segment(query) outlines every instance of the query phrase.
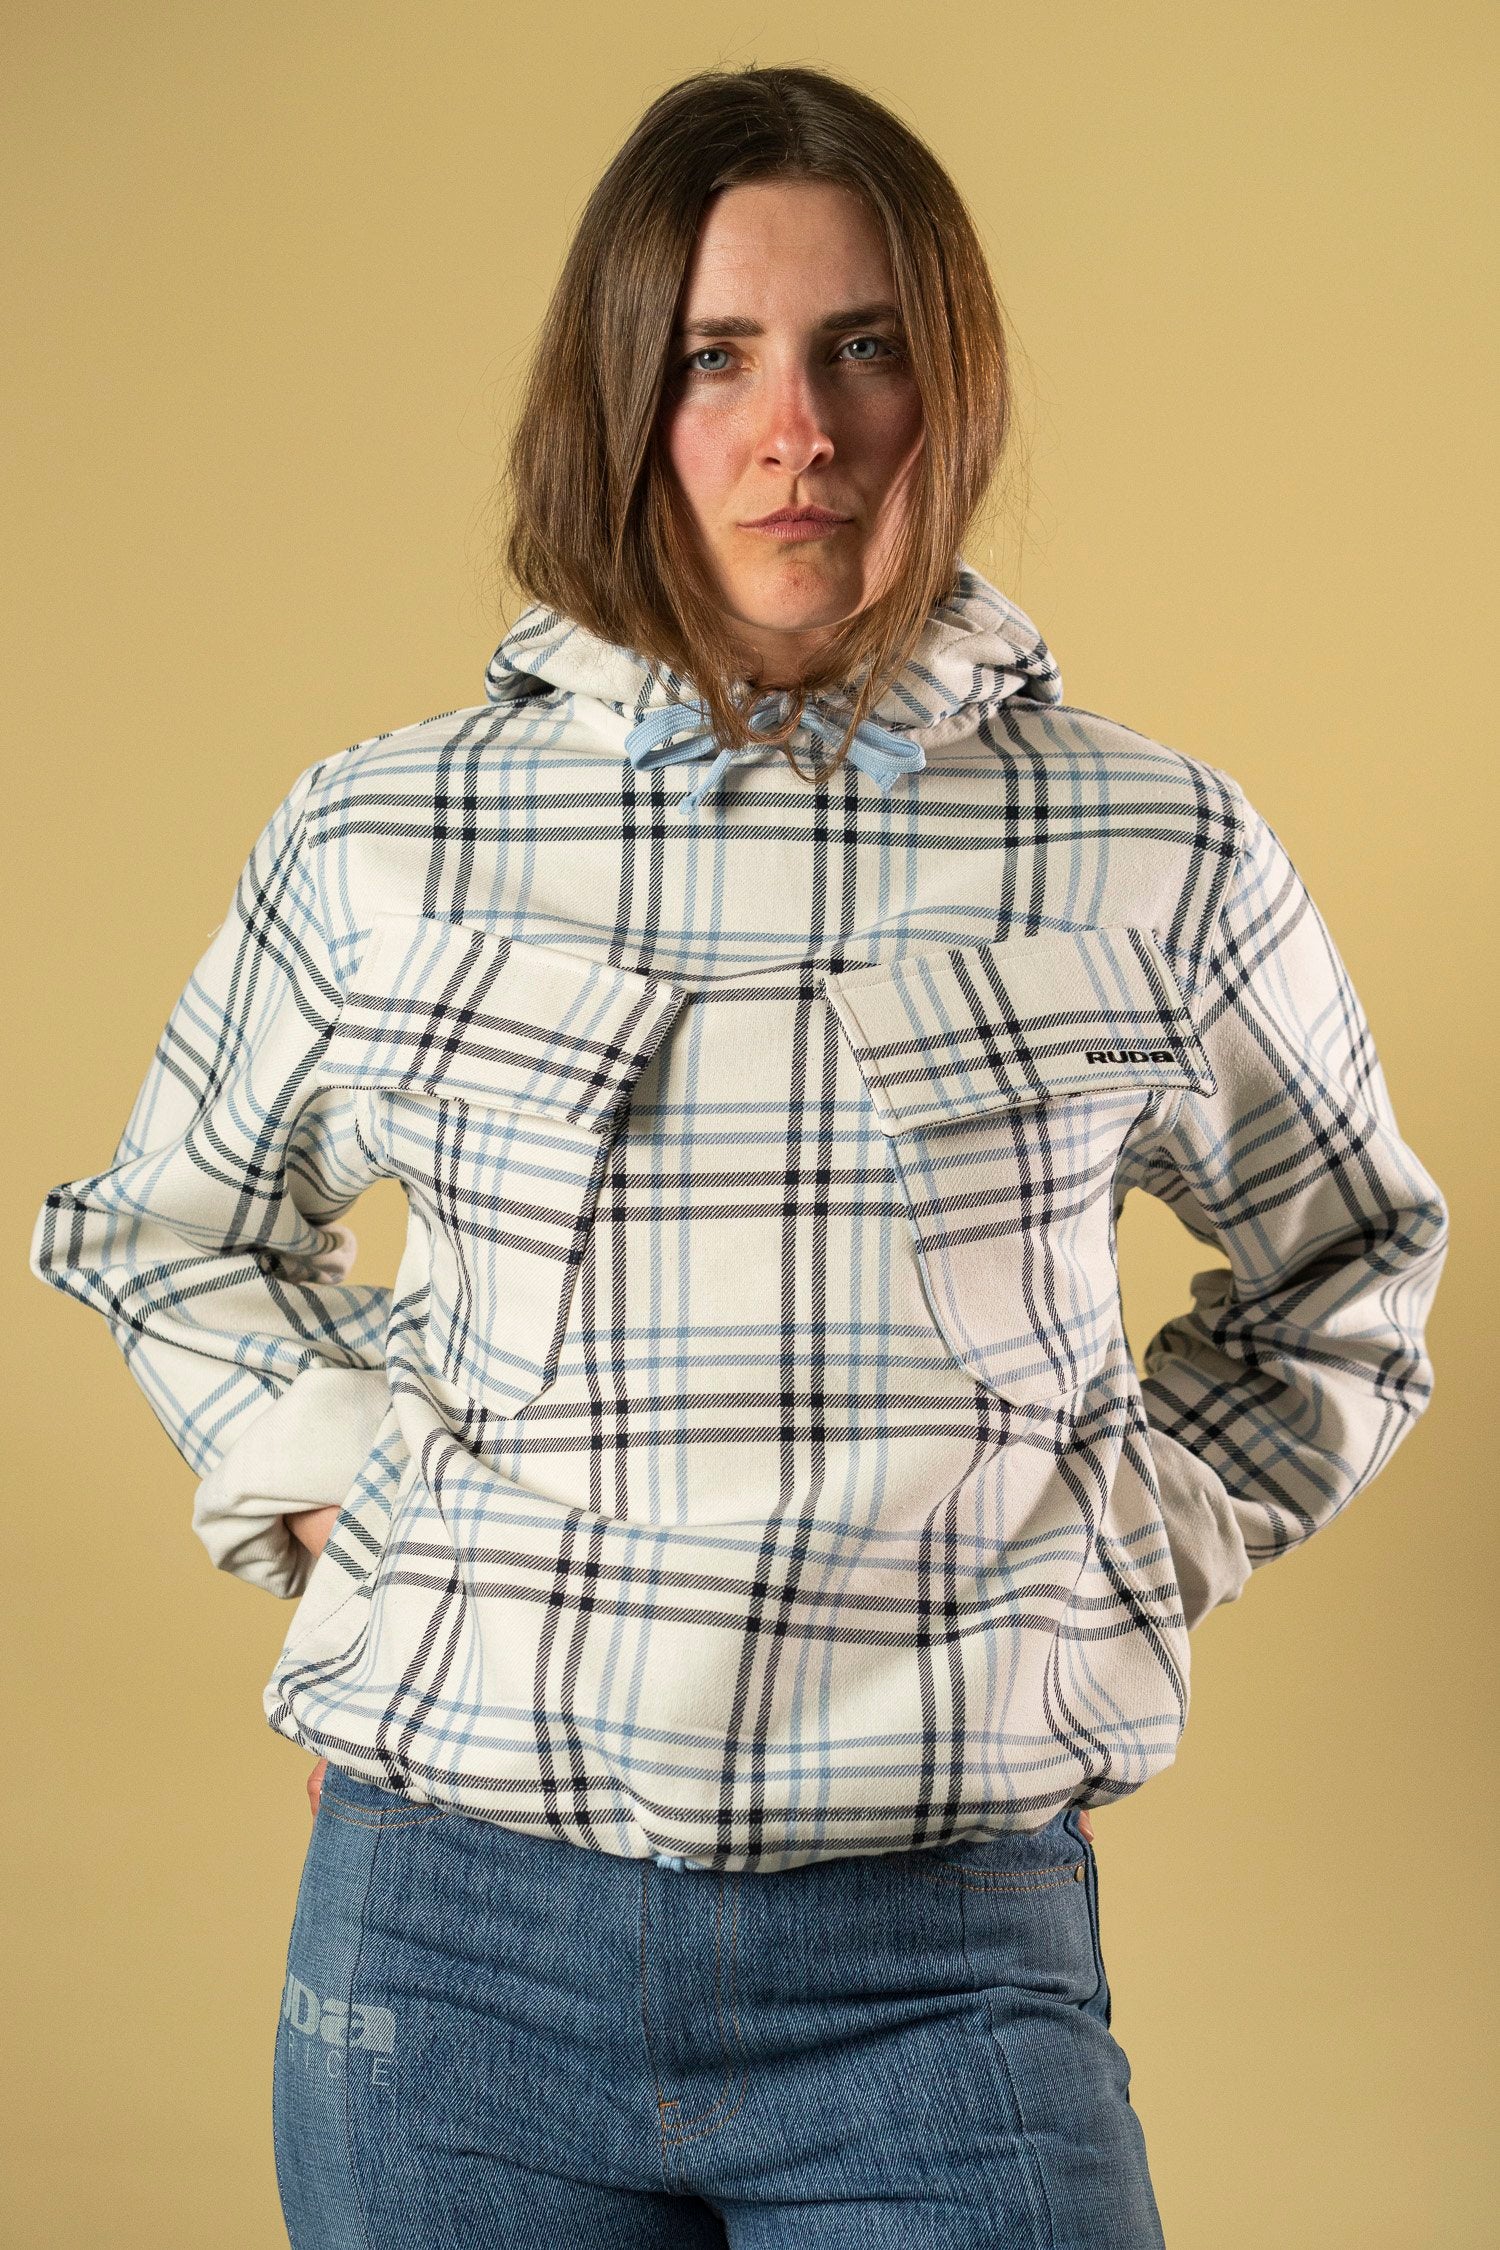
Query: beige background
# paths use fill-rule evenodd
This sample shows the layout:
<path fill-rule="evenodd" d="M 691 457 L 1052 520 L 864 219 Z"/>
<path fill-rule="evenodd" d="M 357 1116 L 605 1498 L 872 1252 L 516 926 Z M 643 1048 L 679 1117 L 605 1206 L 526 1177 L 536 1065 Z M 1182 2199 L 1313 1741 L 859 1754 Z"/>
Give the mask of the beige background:
<path fill-rule="evenodd" d="M 1496 11 L 1486 4 L 993 4 L 939 11 L 884 4 L 508 8 L 458 1 L 10 2 L 0 147 L 14 229 L 8 266 L 9 732 L 7 1299 L 10 1308 L 9 1735 L 5 2239 L 30 2245 L 266 2250 L 282 2243 L 269 2124 L 271 2046 L 308 1817 L 305 1758 L 265 1727 L 259 1700 L 290 1612 L 211 1567 L 189 1528 L 192 1484 L 97 1319 L 28 1276 L 25 1245 L 46 1188 L 107 1163 L 167 1011 L 218 919 L 255 831 L 303 766 L 366 735 L 474 701 L 502 621 L 483 583 L 492 474 L 521 368 L 584 195 L 649 98 L 711 62 L 811 61 L 856 77 L 927 135 L 972 203 L 1020 339 L 1031 488 L 968 554 L 1022 602 L 1058 654 L 1066 697 L 1231 770 L 1281 833 L 1331 924 L 1371 1016 L 1404 1130 L 1452 1200 L 1456 1241 L 1433 1329 L 1439 1400 L 1375 1489 L 1194 1635 L 1193 1713 L 1175 1766 L 1097 1819 L 1105 1954 L 1171 2250 L 1463 2250 L 1493 2241 L 1493 1379 L 1494 841 L 1494 178 L 1481 162 L 1494 119 Z M 1199 1253 L 1165 1213 L 1134 1198 L 1126 1218 L 1127 1306 L 1137 1342 L 1179 1304 Z M 363 1273 L 392 1272 L 400 1209 L 384 1187 L 359 1206 Z"/>

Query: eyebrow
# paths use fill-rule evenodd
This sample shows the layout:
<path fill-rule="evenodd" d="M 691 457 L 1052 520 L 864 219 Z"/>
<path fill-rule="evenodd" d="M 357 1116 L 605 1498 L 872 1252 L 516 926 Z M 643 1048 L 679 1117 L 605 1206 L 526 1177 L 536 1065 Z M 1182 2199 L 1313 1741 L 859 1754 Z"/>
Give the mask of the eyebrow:
<path fill-rule="evenodd" d="M 691 336 L 759 336 L 765 332 L 759 323 L 744 316 L 727 315 L 723 316 L 700 316 L 678 328 L 674 333 L 680 338 Z M 898 320 L 898 308 L 887 302 L 876 302 L 836 311 L 815 324 L 816 333 L 829 333 L 849 327 Z"/>

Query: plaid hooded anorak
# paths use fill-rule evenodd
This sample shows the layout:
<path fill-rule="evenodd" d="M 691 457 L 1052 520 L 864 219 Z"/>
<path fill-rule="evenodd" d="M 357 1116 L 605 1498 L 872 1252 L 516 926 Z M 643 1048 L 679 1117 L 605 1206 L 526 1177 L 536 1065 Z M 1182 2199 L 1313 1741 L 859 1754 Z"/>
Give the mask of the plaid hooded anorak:
<path fill-rule="evenodd" d="M 1333 1518 L 1380 1468 L 1430 1396 L 1422 1329 L 1446 1243 L 1442 1196 L 1401 1138 L 1361 1008 L 1322 921 L 1277 839 L 1228 776 L 1062 698 L 1058 669 L 1031 620 L 966 564 L 873 718 L 922 754 L 894 781 L 851 764 L 811 787 L 772 745 L 737 753 L 699 803 L 700 760 L 638 767 L 626 742 L 673 731 L 690 683 L 538 606 L 522 614 L 488 668 L 485 702 L 355 745 L 304 770 L 269 820 L 168 1023 L 109 1168 L 51 1190 L 35 1223 L 32 1270 L 103 1314 L 157 1417 L 199 1479 L 193 1523 L 217 1566 L 297 1604 L 263 1702 L 270 1727 L 359 1777 L 442 1807 L 618 1854 L 751 1871 L 991 1835 L 1128 1795 L 1173 1759 L 1188 1709 L 1191 1629 Z M 1114 1227 L 1131 1187 L 1165 1199 L 1214 1256 L 1136 1373 L 1121 1324 Z M 373 1181 L 395 1177 L 410 1203 L 406 1250 L 391 1288 L 355 1279 L 348 1210 Z M 316 1563 L 286 1527 L 289 1512 L 336 1502 L 340 1513 Z M 813 746 L 849 706 L 817 700 Z"/>

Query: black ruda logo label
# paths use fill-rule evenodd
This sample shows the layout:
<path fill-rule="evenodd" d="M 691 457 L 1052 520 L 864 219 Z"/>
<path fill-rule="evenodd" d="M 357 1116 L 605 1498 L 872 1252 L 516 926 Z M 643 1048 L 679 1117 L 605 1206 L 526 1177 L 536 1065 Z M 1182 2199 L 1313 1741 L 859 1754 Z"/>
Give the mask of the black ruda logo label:
<path fill-rule="evenodd" d="M 1139 1048 L 1095 1048 L 1086 1050 L 1086 1061 L 1090 1064 L 1109 1064 L 1155 1062 L 1174 1062 L 1177 1058 L 1172 1048 L 1145 1049 Z"/>

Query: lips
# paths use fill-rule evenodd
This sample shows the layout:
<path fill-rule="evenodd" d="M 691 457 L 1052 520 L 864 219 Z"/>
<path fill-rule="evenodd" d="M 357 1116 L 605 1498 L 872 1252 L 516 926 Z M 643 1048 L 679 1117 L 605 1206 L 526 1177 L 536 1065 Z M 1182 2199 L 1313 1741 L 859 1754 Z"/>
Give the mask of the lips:
<path fill-rule="evenodd" d="M 845 523 L 851 520 L 833 512 L 813 507 L 793 509 L 782 509 L 746 524 L 744 528 L 769 529 L 802 525 L 810 526 L 830 526 Z"/>

